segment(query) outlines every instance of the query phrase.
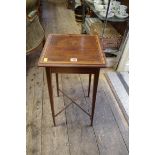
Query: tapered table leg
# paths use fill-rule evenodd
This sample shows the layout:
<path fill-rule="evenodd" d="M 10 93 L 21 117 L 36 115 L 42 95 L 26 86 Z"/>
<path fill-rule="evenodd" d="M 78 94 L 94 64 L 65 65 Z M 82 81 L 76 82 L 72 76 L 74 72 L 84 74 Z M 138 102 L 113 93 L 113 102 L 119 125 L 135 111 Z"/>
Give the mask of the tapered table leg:
<path fill-rule="evenodd" d="M 52 114 L 54 126 L 56 125 L 55 122 L 55 117 L 54 106 L 53 95 L 52 82 L 51 76 L 52 78 L 51 73 L 51 68 L 50 67 L 46 67 L 46 72 L 47 82 L 49 95 L 51 107 Z"/>
<path fill-rule="evenodd" d="M 89 80 L 88 93 L 88 98 L 90 94 L 90 92 L 91 80 L 91 74 L 89 74 Z"/>
<path fill-rule="evenodd" d="M 56 73 L 56 79 L 57 91 L 57 95 L 59 98 L 59 82 L 58 77 L 58 73 Z"/>
<path fill-rule="evenodd" d="M 94 113 L 95 107 L 96 97 L 97 91 L 98 81 L 99 77 L 99 73 L 100 69 L 98 69 L 98 70 L 94 75 L 93 89 L 93 94 L 92 103 L 92 107 L 91 120 L 91 127 L 93 124 Z"/>

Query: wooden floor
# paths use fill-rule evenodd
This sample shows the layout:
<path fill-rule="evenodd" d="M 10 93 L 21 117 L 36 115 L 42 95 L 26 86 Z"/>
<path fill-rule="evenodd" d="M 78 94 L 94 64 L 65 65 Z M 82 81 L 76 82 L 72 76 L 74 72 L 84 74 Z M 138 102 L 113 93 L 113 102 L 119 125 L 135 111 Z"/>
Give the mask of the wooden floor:
<path fill-rule="evenodd" d="M 71 105 L 68 109 L 56 118 L 57 127 L 53 127 L 52 115 L 51 113 L 49 100 L 45 72 L 43 68 L 38 68 L 37 64 L 40 54 L 39 50 L 27 57 L 27 110 L 27 155 L 127 155 L 129 146 L 128 141 L 128 125 L 124 118 L 105 78 L 104 72 L 108 70 L 102 70 L 100 73 L 100 78 L 99 82 L 93 128 L 89 126 L 90 121 L 87 115 L 77 107 L 75 105 Z M 46 32 L 46 37 L 48 33 L 80 33 L 80 26 L 75 21 L 73 11 L 66 9 L 65 0 L 60 0 L 54 3 L 54 0 L 42 2 L 42 22 Z M 59 82 L 60 84 L 60 88 L 64 91 L 84 108 L 89 112 L 92 105 L 90 104 L 91 98 L 85 97 L 87 95 L 88 79 L 88 75 L 84 75 L 74 74 L 70 75 L 64 74 L 60 74 Z M 53 75 L 55 110 L 58 111 L 70 102 L 67 98 L 62 95 L 57 98 L 55 83 L 55 75 Z"/>

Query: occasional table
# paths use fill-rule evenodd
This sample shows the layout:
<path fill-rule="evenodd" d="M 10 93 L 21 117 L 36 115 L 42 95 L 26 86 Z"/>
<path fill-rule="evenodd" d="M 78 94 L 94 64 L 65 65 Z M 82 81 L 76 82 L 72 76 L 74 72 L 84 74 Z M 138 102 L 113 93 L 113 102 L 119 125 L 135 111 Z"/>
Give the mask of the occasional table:
<path fill-rule="evenodd" d="M 54 126 L 56 125 L 55 121 L 55 117 L 57 116 L 70 105 L 70 104 L 56 114 L 55 114 L 53 97 L 52 82 L 52 78 L 51 74 L 56 72 L 56 74 L 57 93 L 59 97 L 59 92 L 63 93 L 66 97 L 67 97 L 84 112 L 90 117 L 91 122 L 91 126 L 93 125 L 93 121 L 95 106 L 97 89 L 100 69 L 101 68 L 105 67 L 106 60 L 101 48 L 98 36 L 94 35 L 82 35 L 70 34 L 72 35 L 66 34 L 67 35 L 61 34 L 49 34 L 39 60 L 38 65 L 40 67 L 45 67 L 46 71 L 47 82 L 52 114 Z M 61 90 L 59 89 L 58 78 L 58 73 L 77 74 L 89 74 L 89 78 L 88 95 L 89 97 L 91 80 L 91 75 L 94 74 L 93 89 L 92 103 L 92 107 L 91 114 L 90 114 L 74 101 L 66 94 Z"/>

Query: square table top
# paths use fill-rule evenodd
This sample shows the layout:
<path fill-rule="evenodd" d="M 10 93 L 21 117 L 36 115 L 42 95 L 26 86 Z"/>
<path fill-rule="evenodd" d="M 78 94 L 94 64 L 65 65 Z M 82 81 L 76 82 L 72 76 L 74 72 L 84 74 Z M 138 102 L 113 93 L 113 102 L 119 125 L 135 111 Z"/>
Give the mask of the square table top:
<path fill-rule="evenodd" d="M 47 67 L 49 66 L 54 67 L 104 67 L 106 62 L 104 54 L 102 51 L 100 44 L 99 39 L 97 35 L 93 35 L 67 34 L 49 34 L 39 60 L 38 65 L 38 66 Z"/>

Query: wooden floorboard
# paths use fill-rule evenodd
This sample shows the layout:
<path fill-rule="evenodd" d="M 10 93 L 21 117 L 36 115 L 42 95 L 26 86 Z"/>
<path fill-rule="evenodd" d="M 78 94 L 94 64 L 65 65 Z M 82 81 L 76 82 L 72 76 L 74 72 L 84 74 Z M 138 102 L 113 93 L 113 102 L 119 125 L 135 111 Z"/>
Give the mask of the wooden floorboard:
<path fill-rule="evenodd" d="M 112 112 L 111 109 L 109 101 L 103 90 L 106 89 L 104 82 L 101 76 L 100 77 L 100 82 L 99 80 L 100 87 L 103 86 L 104 86 L 101 90 L 100 88 L 97 95 L 96 106 L 96 107 L 94 119 L 94 123 L 93 127 L 97 138 L 97 142 L 99 146 L 100 152 L 101 154 L 110 155 L 110 154 L 115 155 L 127 155 L 128 153 L 128 151 L 124 142 L 124 140 L 117 124 L 115 117 Z M 87 94 L 87 87 L 85 87 L 84 81 L 88 81 L 88 76 L 84 75 L 80 75 L 83 82 L 83 83 L 85 94 Z M 86 98 L 87 102 L 91 103 L 91 98 Z M 92 95 L 92 91 L 91 94 L 89 95 Z"/>
<path fill-rule="evenodd" d="M 71 105 L 68 109 L 60 114 L 56 119 L 56 127 L 53 126 L 52 115 L 50 107 L 46 78 L 45 72 L 43 68 L 37 68 L 37 62 L 40 55 L 40 51 L 36 51 L 36 53 L 32 54 L 27 57 L 27 104 L 26 108 L 27 112 L 27 155 L 99 155 L 128 155 L 128 125 L 123 125 L 127 122 L 124 122 L 123 117 L 115 99 L 106 84 L 105 77 L 101 74 L 99 82 L 98 92 L 95 112 L 94 125 L 93 127 L 87 126 L 91 123 L 89 117 L 75 105 Z M 42 23 L 45 29 L 46 36 L 50 33 L 63 33 L 67 34 L 69 33 L 80 34 L 80 25 L 75 22 L 74 11 L 66 9 L 65 0 L 53 1 L 55 0 L 49 0 L 42 2 Z M 73 75 L 59 74 L 59 81 L 60 89 L 62 89 L 87 111 L 90 112 L 91 106 L 91 98 L 85 97 L 83 95 L 87 95 L 88 81 L 88 75 Z M 71 102 L 61 94 L 57 98 L 56 88 L 55 75 L 52 76 L 54 93 L 55 109 L 57 112 L 67 104 Z M 92 87 L 91 89 L 91 95 L 92 93 Z"/>
<path fill-rule="evenodd" d="M 118 103 L 111 89 L 112 88 L 110 88 L 105 76 L 105 73 L 102 69 L 101 73 L 102 83 L 104 83 L 105 88 L 104 90 L 106 97 L 109 102 L 109 104 L 114 115 L 118 126 L 120 131 L 125 143 L 128 150 L 129 150 L 129 125 L 124 116 L 121 109 L 120 108 Z"/>
<path fill-rule="evenodd" d="M 42 11 L 43 9 L 41 16 L 42 14 L 42 25 L 44 26 L 46 38 L 49 33 L 66 34 L 80 34 L 81 32 L 81 28 L 80 24 L 78 24 L 75 20 L 75 16 L 73 10 L 67 9 L 66 5 L 66 1 L 64 0 L 55 1 L 53 0 L 49 0 L 51 1 L 42 2 Z"/>
<path fill-rule="evenodd" d="M 69 155 L 69 147 L 67 129 L 65 113 L 64 112 L 60 114 L 60 115 L 56 117 L 56 127 L 54 127 L 52 117 L 48 92 L 46 78 L 45 71 L 44 73 L 44 83 L 43 104 L 43 108 L 42 127 L 42 155 L 61 155 L 61 154 L 65 155 Z M 55 112 L 57 112 L 61 110 L 64 107 L 63 96 L 57 97 L 55 94 L 54 98 L 55 108 Z M 55 76 L 53 75 L 52 81 L 53 79 L 53 84 L 55 84 Z M 59 81 L 60 87 L 61 85 L 61 77 Z M 54 90 L 56 90 L 55 87 L 54 85 Z"/>
<path fill-rule="evenodd" d="M 71 155 L 98 155 L 99 153 L 98 147 L 96 142 L 94 133 L 93 128 L 89 126 L 90 124 L 90 120 L 88 116 L 75 105 L 71 105 L 66 111 L 67 124 L 70 148 Z M 81 84 L 81 82 L 78 75 L 65 75 L 67 74 L 63 75 L 62 76 L 63 91 L 68 94 L 71 97 L 80 105 L 84 107 L 85 107 L 86 102 L 84 96 Z M 65 97 L 64 98 L 65 104 L 66 104 L 71 101 L 69 100 Z M 75 86 L 76 84 L 76 88 Z"/>
<path fill-rule="evenodd" d="M 32 135 L 31 133 L 32 127 L 30 127 L 31 122 L 33 122 L 32 116 L 33 110 L 32 112 L 33 107 L 34 91 L 34 75 L 33 77 L 34 69 L 32 68 L 30 68 L 28 73 L 27 76 L 27 80 L 26 93 L 27 97 L 26 102 L 26 124 L 27 122 L 26 131 L 26 140 L 27 138 L 26 148 L 27 154 L 31 154 L 30 153 L 34 146 L 33 147 L 32 139 Z"/>
<path fill-rule="evenodd" d="M 27 154 L 30 155 L 34 155 L 32 154 L 39 155 L 41 154 L 41 129 L 42 111 L 42 93 L 43 69 L 35 66 L 34 66 L 29 69 L 29 73 L 27 76 Z"/>

